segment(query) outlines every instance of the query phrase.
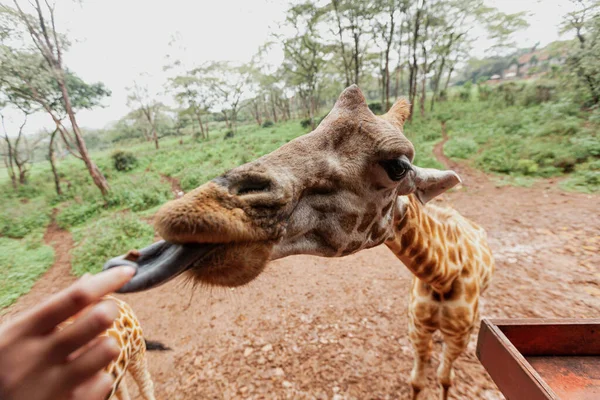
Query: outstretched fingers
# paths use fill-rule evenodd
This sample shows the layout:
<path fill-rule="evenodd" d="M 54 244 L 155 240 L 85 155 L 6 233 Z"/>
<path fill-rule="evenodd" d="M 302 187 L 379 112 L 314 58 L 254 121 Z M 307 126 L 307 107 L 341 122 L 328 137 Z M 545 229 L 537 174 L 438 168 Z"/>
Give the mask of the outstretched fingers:
<path fill-rule="evenodd" d="M 119 313 L 118 307 L 113 301 L 107 300 L 94 306 L 82 316 L 78 318 L 71 324 L 67 326 L 62 330 L 57 332 L 54 337 L 50 346 L 51 356 L 57 359 L 58 361 L 63 360 L 76 350 L 83 347 L 111 326 Z"/>
<path fill-rule="evenodd" d="M 120 351 L 118 344 L 114 338 L 110 337 L 102 337 L 97 340 L 95 344 L 90 347 L 67 365 L 64 370 L 65 381 L 69 382 L 72 387 L 77 387 L 90 379 L 117 357 Z"/>
<path fill-rule="evenodd" d="M 23 323 L 21 327 L 25 334 L 44 334 L 53 331 L 56 326 L 90 305 L 97 302 L 104 296 L 115 291 L 121 287 L 131 279 L 135 273 L 134 269 L 130 267 L 120 267 L 111 269 L 90 277 L 85 277 L 79 280 L 65 290 L 58 293 L 53 296 L 46 302 L 36 307 L 22 317 Z"/>

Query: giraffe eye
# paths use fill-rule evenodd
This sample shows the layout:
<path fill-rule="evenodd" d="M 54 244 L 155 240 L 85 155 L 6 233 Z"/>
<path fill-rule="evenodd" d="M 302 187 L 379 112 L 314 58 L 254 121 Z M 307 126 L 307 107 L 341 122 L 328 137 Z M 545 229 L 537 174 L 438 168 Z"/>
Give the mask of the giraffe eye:
<path fill-rule="evenodd" d="M 395 181 L 399 181 L 405 177 L 408 172 L 412 169 L 411 164 L 405 156 L 397 158 L 388 160 L 380 161 L 379 163 L 384 169 L 391 180 Z"/>

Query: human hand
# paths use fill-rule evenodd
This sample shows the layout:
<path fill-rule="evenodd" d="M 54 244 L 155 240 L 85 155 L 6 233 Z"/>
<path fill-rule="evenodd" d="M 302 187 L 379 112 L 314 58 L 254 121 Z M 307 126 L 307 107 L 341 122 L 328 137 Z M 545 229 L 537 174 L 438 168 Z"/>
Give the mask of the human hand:
<path fill-rule="evenodd" d="M 131 279 L 135 272 L 132 267 L 119 267 L 91 276 L 83 277 L 69 287 L 52 296 L 46 301 L 8 322 L 0 326 L 0 400 L 53 400 L 57 399 L 82 400 L 104 400 L 113 385 L 113 377 L 102 371 L 119 353 L 119 347 L 113 338 L 97 336 L 111 326 L 118 313 L 117 305 L 110 301 L 99 302 L 105 295 L 117 290 Z M 56 327 L 69 318 L 76 315 L 91 305 L 94 305 L 77 317 L 73 323 L 60 330 Z"/>

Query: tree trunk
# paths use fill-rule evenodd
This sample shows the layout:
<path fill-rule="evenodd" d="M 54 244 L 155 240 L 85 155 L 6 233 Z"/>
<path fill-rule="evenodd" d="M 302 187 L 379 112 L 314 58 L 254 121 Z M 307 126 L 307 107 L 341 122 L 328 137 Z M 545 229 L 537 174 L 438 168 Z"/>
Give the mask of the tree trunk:
<path fill-rule="evenodd" d="M 64 73 L 61 66 L 60 71 L 60 77 L 58 80 L 62 95 L 66 112 L 67 112 L 75 137 L 78 151 L 88 170 L 95 184 L 101 192 L 104 197 L 109 193 L 109 186 L 106 179 L 93 161 L 90 156 L 76 120 L 64 79 Z"/>
<path fill-rule="evenodd" d="M 413 62 L 410 71 L 409 97 L 410 107 L 410 111 L 409 120 L 412 120 L 414 107 L 414 101 L 416 97 L 417 91 L 417 77 L 418 71 L 417 56 L 417 52 L 416 50 L 419 37 L 419 32 L 421 13 L 421 8 L 417 8 L 415 19 L 413 35 L 412 50 Z"/>
<path fill-rule="evenodd" d="M 28 170 L 24 165 L 18 164 L 19 176 L 19 183 L 22 185 L 27 184 L 27 174 Z"/>
<path fill-rule="evenodd" d="M 430 108 L 430 111 L 433 112 L 434 110 L 434 106 L 436 98 L 439 94 L 439 90 L 441 78 L 443 73 L 443 70 L 445 66 L 446 57 L 444 56 L 443 56 L 433 84 L 434 85 Z"/>
<path fill-rule="evenodd" d="M 350 78 L 351 75 L 350 70 L 350 64 L 346 57 L 345 45 L 343 39 L 343 29 L 341 24 L 341 20 L 339 15 L 338 4 L 339 0 L 333 0 L 332 3 L 334 7 L 338 29 L 338 34 L 340 42 L 340 46 L 344 69 L 346 83 L 346 87 L 349 87 L 351 85 Z"/>
<path fill-rule="evenodd" d="M 11 183 L 14 189 L 16 190 L 18 186 L 16 174 L 14 170 L 12 143 L 11 145 L 10 140 L 7 135 L 6 137 L 7 147 L 8 154 L 6 155 L 4 160 L 8 174 L 11 180 Z"/>
<path fill-rule="evenodd" d="M 224 116 L 226 124 L 226 128 L 229 129 L 231 129 L 231 125 L 227 115 L 227 112 L 224 110 L 222 110 L 222 113 Z"/>
<path fill-rule="evenodd" d="M 14 190 L 15 189 L 16 190 L 18 186 L 17 187 L 17 182 L 15 173 L 13 167 L 9 164 L 9 160 L 11 160 L 11 156 L 7 154 L 4 158 L 4 162 L 9 176 L 11 180 L 11 184 Z"/>
<path fill-rule="evenodd" d="M 448 88 L 450 79 L 454 69 L 454 65 L 452 65 L 449 70 L 448 73 L 446 81 L 444 87 L 444 91 L 447 93 Z"/>
<path fill-rule="evenodd" d="M 53 174 L 56 192 L 58 196 L 62 196 L 62 190 L 60 184 L 60 178 L 57 171 L 56 164 L 54 146 L 54 142 L 56 135 L 58 131 L 57 127 L 51 135 L 49 147 L 49 154 L 48 154 L 50 165 L 51 163 L 51 169 Z"/>
<path fill-rule="evenodd" d="M 252 101 L 252 113 L 259 128 L 260 127 L 262 126 L 262 122 L 260 108 L 257 102 L 256 101 Z"/>
<path fill-rule="evenodd" d="M 196 107 L 194 107 L 194 111 L 197 121 L 199 124 L 201 132 L 202 138 L 205 139 L 206 137 L 204 127 L 202 122 L 201 115 L 199 111 Z"/>
<path fill-rule="evenodd" d="M 389 55 L 390 49 L 388 45 L 385 56 L 385 66 L 384 70 L 385 82 L 385 106 L 384 111 L 387 112 L 390 108 L 390 82 L 389 59 Z"/>
<path fill-rule="evenodd" d="M 420 113 L 421 117 L 425 117 L 425 112 L 426 92 L 426 76 L 425 74 L 423 75 L 421 92 L 420 107 Z"/>
<path fill-rule="evenodd" d="M 277 113 L 275 105 L 275 100 L 273 95 L 272 92 L 270 98 L 271 102 L 271 106 L 273 117 L 273 122 L 275 123 L 279 122 L 278 121 Z"/>
<path fill-rule="evenodd" d="M 353 34 L 354 38 L 354 55 L 353 53 L 354 61 L 354 67 L 355 71 L 354 84 L 358 85 L 359 83 L 360 68 L 359 59 L 359 52 L 360 42 L 359 44 L 360 38 L 357 32 Z"/>

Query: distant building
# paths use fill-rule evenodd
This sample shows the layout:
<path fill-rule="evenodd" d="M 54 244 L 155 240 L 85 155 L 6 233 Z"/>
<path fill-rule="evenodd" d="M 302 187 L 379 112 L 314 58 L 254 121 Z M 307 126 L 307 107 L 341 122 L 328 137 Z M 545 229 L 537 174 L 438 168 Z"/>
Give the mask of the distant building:
<path fill-rule="evenodd" d="M 562 65 L 566 59 L 566 51 L 561 42 L 556 42 L 536 51 L 535 49 L 512 59 L 507 68 L 502 71 L 501 75 L 493 75 L 486 83 L 498 83 L 506 80 L 521 79 L 534 79 L 547 73 L 553 65 Z"/>

